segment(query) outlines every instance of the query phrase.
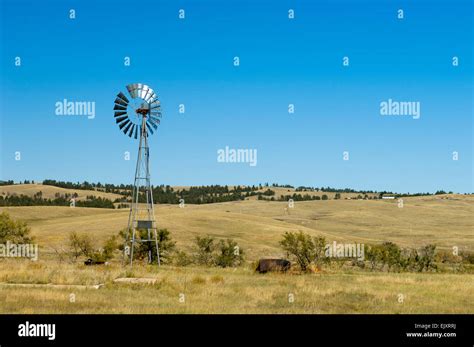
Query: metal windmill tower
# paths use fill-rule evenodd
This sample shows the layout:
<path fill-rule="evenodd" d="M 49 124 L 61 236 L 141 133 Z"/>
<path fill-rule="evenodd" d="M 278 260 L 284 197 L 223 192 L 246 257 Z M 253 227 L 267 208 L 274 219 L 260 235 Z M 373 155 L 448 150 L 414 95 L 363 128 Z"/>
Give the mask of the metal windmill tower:
<path fill-rule="evenodd" d="M 136 166 L 134 184 L 130 209 L 127 232 L 124 248 L 123 261 L 126 262 L 128 257 L 131 266 L 133 264 L 134 256 L 137 247 L 145 247 L 148 251 L 148 260 L 150 264 L 155 256 L 159 266 L 160 262 L 159 244 L 155 219 L 152 187 L 150 181 L 148 138 L 160 123 L 161 113 L 160 102 L 153 90 L 146 85 L 137 83 L 126 85 L 128 98 L 124 93 L 119 92 L 115 100 L 115 119 L 120 129 L 131 138 L 139 139 L 138 155 Z"/>

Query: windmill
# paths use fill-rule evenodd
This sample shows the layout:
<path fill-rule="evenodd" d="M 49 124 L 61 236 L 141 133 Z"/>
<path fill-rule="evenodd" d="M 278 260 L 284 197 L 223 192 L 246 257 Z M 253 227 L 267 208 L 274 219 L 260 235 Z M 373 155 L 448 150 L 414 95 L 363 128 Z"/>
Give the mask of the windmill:
<path fill-rule="evenodd" d="M 116 96 L 114 109 L 115 113 L 114 118 L 120 129 L 126 135 L 132 138 L 139 139 L 138 155 L 128 223 L 124 247 L 123 262 L 128 256 L 131 266 L 133 263 L 134 251 L 137 245 L 148 248 L 148 262 L 151 263 L 155 254 L 159 266 L 160 258 L 156 222 L 154 212 L 153 194 L 150 182 L 149 157 L 149 151 L 148 138 L 157 128 L 160 123 L 161 114 L 160 103 L 157 96 L 151 88 L 143 84 L 128 84 L 126 95 L 120 91 Z"/>

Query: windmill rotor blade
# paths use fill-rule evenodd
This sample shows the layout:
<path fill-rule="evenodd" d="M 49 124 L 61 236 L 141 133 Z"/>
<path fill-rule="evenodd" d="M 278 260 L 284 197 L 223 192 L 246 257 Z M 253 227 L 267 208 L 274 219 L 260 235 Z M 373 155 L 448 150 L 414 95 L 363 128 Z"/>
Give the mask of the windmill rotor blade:
<path fill-rule="evenodd" d="M 137 126 L 135 127 L 135 131 L 134 138 L 137 139 L 138 137 L 138 130 L 139 126 Z"/>
<path fill-rule="evenodd" d="M 131 121 L 123 130 L 124 134 L 127 134 L 128 131 L 133 124 Z"/>
<path fill-rule="evenodd" d="M 156 118 L 151 118 L 158 126 L 160 124 L 160 120 Z"/>
<path fill-rule="evenodd" d="M 121 105 L 125 107 L 129 104 L 128 103 L 124 101 L 117 97 L 115 101 L 115 103 Z"/>
<path fill-rule="evenodd" d="M 155 124 L 159 124 L 160 120 L 155 117 L 148 117 L 148 121 L 150 121 L 150 122 Z"/>
<path fill-rule="evenodd" d="M 150 88 L 149 87 L 149 91 L 148 93 L 145 97 L 145 99 L 149 104 L 152 100 L 156 99 L 156 95 L 152 89 Z"/>
<path fill-rule="evenodd" d="M 148 130 L 149 130 L 152 135 L 153 133 L 153 131 L 149 124 L 150 123 L 146 123 L 146 126 Z"/>
<path fill-rule="evenodd" d="M 116 111 L 114 117 L 118 117 L 126 114 L 128 113 L 124 111 Z"/>
<path fill-rule="evenodd" d="M 138 98 L 142 98 L 142 90 L 144 85 L 140 83 L 137 83 L 136 86 L 136 94 Z"/>
<path fill-rule="evenodd" d="M 130 123 L 132 122 L 128 119 L 127 120 L 120 124 L 119 125 L 120 130 L 122 130 L 124 127 L 125 126 Z"/>
<path fill-rule="evenodd" d="M 127 89 L 132 98 L 136 98 L 138 94 L 137 93 L 137 88 L 138 90 L 137 84 L 130 84 L 126 86 Z"/>
<path fill-rule="evenodd" d="M 149 92 L 150 92 L 150 88 L 148 86 L 144 85 L 143 85 L 141 90 L 141 94 L 140 97 L 145 100 L 146 100 L 146 98 Z"/>
<path fill-rule="evenodd" d="M 150 104 L 151 103 L 157 100 L 158 98 L 158 96 L 153 92 L 152 91 L 151 95 L 148 96 L 147 100 Z"/>
<path fill-rule="evenodd" d="M 130 129 L 128 136 L 131 137 L 132 137 L 133 131 L 135 130 L 136 124 L 133 124 L 131 128 Z"/>
<path fill-rule="evenodd" d="M 120 128 L 124 128 L 122 127 L 124 126 L 130 121 L 128 120 L 124 120 L 123 122 L 118 124 Z"/>
<path fill-rule="evenodd" d="M 120 93 L 116 96 L 121 99 L 128 104 L 129 102 L 128 98 L 121 92 L 118 92 Z"/>
<path fill-rule="evenodd" d="M 116 122 L 117 124 L 120 123 L 126 119 L 128 119 L 128 116 L 126 115 L 124 116 L 118 117 L 116 118 Z"/>
<path fill-rule="evenodd" d="M 159 110 L 152 110 L 149 112 L 152 116 L 159 117 L 161 118 L 162 114 Z"/>
<path fill-rule="evenodd" d="M 123 106 L 117 105 L 115 105 L 114 110 L 122 110 L 124 111 L 128 108 Z"/>
<path fill-rule="evenodd" d="M 147 122 L 147 124 L 149 124 L 156 130 L 158 126 L 155 122 L 150 119 L 148 119 Z"/>
<path fill-rule="evenodd" d="M 149 118 L 152 119 L 155 123 L 160 124 L 160 119 L 156 117 L 153 116 Z"/>

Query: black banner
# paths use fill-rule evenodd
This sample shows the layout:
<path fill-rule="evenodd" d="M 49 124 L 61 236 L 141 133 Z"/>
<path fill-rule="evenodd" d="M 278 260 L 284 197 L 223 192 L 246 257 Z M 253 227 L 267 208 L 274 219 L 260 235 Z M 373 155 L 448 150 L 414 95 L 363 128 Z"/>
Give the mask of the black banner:
<path fill-rule="evenodd" d="M 381 346 L 386 345 L 403 345 L 474 346 L 474 320 L 472 315 L 0 315 L 0 346 L 4 347 L 29 345 L 34 346 L 69 346 L 73 345 L 92 346 L 109 346 L 113 343 L 135 345 L 146 342 L 158 347 L 162 343 L 171 343 L 179 345 L 183 343 L 221 345 L 231 344 L 252 345 L 258 344 L 267 345 L 273 343 L 280 344 L 285 340 L 293 346 L 301 343 L 312 346 L 349 344 L 350 346 L 359 345 Z"/>

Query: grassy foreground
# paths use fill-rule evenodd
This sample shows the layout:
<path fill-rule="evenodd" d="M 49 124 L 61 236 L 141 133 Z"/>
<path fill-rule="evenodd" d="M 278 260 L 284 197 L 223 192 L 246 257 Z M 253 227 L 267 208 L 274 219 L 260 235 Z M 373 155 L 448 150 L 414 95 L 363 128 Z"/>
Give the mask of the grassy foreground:
<path fill-rule="evenodd" d="M 87 267 L 82 265 L 58 264 L 46 264 L 39 262 L 3 260 L 0 269 L 0 283 L 105 284 L 99 289 L 90 289 L 55 287 L 20 288 L 6 284 L 0 285 L 0 313 L 7 313 L 474 313 L 474 305 L 472 299 L 474 292 L 474 275 L 440 274 L 349 273 L 287 274 L 255 274 L 251 268 L 226 269 L 190 267 L 184 268 L 135 266 L 132 270 L 116 265 L 104 267 Z M 157 278 L 156 284 L 114 284 L 113 279 L 120 277 L 136 277 Z"/>

